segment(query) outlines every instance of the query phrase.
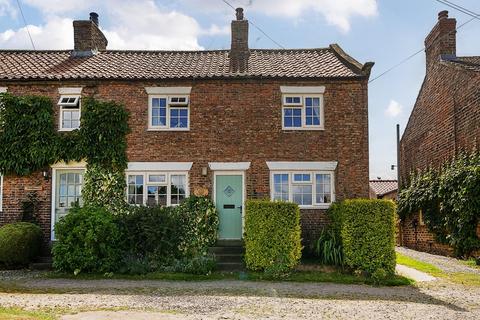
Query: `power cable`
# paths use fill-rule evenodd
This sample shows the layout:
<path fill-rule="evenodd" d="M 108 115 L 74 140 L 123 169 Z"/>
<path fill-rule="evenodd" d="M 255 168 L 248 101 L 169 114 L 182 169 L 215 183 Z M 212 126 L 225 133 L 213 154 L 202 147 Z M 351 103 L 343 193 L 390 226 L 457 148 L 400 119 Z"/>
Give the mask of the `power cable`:
<path fill-rule="evenodd" d="M 23 19 L 24 24 L 28 35 L 32 46 L 34 51 L 35 50 L 36 50 L 32 37 L 29 30 L 27 22 L 23 13 L 23 11 L 19 0 L 16 0 L 19 10 Z"/>
<path fill-rule="evenodd" d="M 276 45 L 280 48 L 282 49 L 286 49 L 286 48 L 275 40 L 265 32 L 262 28 L 257 25 L 251 20 L 250 19 L 248 20 L 249 24 L 250 24 Z M 225 4 L 235 10 L 236 10 L 236 8 L 226 0 L 222 0 Z"/>

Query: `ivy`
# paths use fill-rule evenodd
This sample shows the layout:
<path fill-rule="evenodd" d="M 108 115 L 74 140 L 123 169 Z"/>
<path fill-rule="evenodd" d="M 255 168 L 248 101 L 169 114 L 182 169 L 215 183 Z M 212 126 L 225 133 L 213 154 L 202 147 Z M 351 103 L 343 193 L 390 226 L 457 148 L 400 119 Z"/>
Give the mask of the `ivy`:
<path fill-rule="evenodd" d="M 125 169 L 127 165 L 126 149 L 127 145 L 126 139 L 126 135 L 129 131 L 128 122 L 128 114 L 124 107 L 113 102 L 105 102 L 96 100 L 92 98 L 84 98 L 82 101 L 82 111 L 80 133 L 83 155 L 87 160 L 89 164 L 94 164 L 106 169 Z"/>
<path fill-rule="evenodd" d="M 401 191 L 398 204 L 399 216 L 405 217 L 414 212 L 422 210 L 424 220 L 428 228 L 435 236 L 437 241 L 450 245 L 454 248 L 456 255 L 461 256 L 467 255 L 480 248 L 480 240 L 476 233 L 476 229 L 480 219 L 480 152 L 476 151 L 469 153 L 462 153 L 451 161 L 444 164 L 438 169 L 430 169 L 411 176 L 410 183 L 406 188 Z"/>
<path fill-rule="evenodd" d="M 57 148 L 57 134 L 55 130 L 52 103 L 48 98 L 31 96 L 17 97 L 10 94 L 0 94 L 0 144 L 1 148 L 0 157 L 0 172 L 7 174 L 14 174 L 22 176 L 28 175 L 33 172 L 38 171 L 55 162 L 55 151 Z"/>
<path fill-rule="evenodd" d="M 56 132 L 52 100 L 45 97 L 31 96 L 19 97 L 3 93 L 0 97 L 0 144 L 1 148 L 0 157 L 0 172 L 22 176 L 26 176 L 43 169 L 59 161 L 63 162 L 86 160 L 87 164 L 84 187 L 82 191 L 85 203 L 97 206 L 104 206 L 108 209 L 117 212 L 125 207 L 124 191 L 125 185 L 125 178 L 124 171 L 127 166 L 126 146 L 127 148 L 126 136 L 129 131 L 128 122 L 128 113 L 123 106 L 114 102 L 106 102 L 87 97 L 82 99 L 82 117 L 80 129 L 69 132 Z"/>

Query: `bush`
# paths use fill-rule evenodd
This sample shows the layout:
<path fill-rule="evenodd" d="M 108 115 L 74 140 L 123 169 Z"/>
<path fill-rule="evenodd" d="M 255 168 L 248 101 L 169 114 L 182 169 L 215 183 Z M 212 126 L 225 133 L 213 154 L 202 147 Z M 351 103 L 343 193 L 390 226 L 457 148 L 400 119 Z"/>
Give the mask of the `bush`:
<path fill-rule="evenodd" d="M 153 264 L 162 264 L 180 256 L 178 248 L 182 237 L 180 224 L 176 218 L 176 208 L 155 206 L 151 207 L 141 206 L 139 207 L 130 207 L 129 213 L 117 216 L 117 222 L 123 235 L 124 242 L 122 246 L 127 255 L 135 258 L 127 259 L 127 262 L 133 262 L 135 259 L 146 260 Z"/>
<path fill-rule="evenodd" d="M 183 258 L 175 260 L 169 265 L 161 268 L 162 271 L 171 272 L 176 272 L 193 274 L 200 275 L 207 275 L 211 273 L 215 268 L 216 264 L 215 257 L 208 255 L 206 256 L 199 256 L 191 258 Z"/>
<path fill-rule="evenodd" d="M 67 272 L 95 272 L 102 273 L 115 271 L 119 268 L 122 252 L 120 245 L 123 237 L 116 223 L 114 216 L 105 209 L 91 206 L 75 207 L 70 210 L 68 215 L 61 219 L 55 226 L 55 233 L 57 240 L 53 247 L 53 265 L 56 270 Z"/>
<path fill-rule="evenodd" d="M 190 258 L 207 255 L 209 246 L 214 245 L 217 240 L 218 225 L 219 223 L 218 213 L 212 200 L 207 197 L 190 196 L 183 201 L 176 209 L 177 223 L 181 228 L 181 240 L 179 245 L 179 249 L 182 256 Z"/>
<path fill-rule="evenodd" d="M 316 257 L 319 258 L 319 262 L 324 265 L 344 266 L 343 248 L 341 242 L 340 237 L 336 235 L 334 229 L 327 227 L 322 230 L 318 239 L 314 244 L 313 252 Z"/>
<path fill-rule="evenodd" d="M 273 202 L 266 200 L 246 200 L 245 227 L 245 260 L 247 268 L 253 270 L 271 270 L 284 272 L 291 269 L 299 263 L 302 248 L 301 243 L 300 215 L 299 206 L 293 203 L 281 202 Z"/>
<path fill-rule="evenodd" d="M 23 267 L 29 264 L 34 259 L 39 256 L 42 242 L 42 232 L 39 226 L 26 222 L 8 224 L 0 228 L 0 265 L 9 268 Z"/>
<path fill-rule="evenodd" d="M 340 203 L 333 204 L 329 210 L 329 215 L 332 221 L 332 226 L 336 233 L 340 237 L 342 244 L 345 265 L 354 270 L 361 270 L 366 272 L 370 275 L 380 276 L 384 273 L 389 276 L 394 274 L 396 262 L 395 251 L 395 207 L 393 201 L 383 200 L 367 200 L 360 199 L 356 200 L 346 200 Z"/>

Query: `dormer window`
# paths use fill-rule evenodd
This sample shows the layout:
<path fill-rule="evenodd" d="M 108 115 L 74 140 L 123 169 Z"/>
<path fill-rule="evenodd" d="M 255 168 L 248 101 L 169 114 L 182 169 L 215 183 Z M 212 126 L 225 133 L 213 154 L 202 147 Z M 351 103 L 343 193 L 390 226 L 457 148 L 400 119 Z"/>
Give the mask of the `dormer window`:
<path fill-rule="evenodd" d="M 60 108 L 60 122 L 59 131 L 71 131 L 77 129 L 79 129 L 80 125 L 80 118 L 81 114 L 80 103 L 80 95 L 62 95 L 59 100 L 58 104 Z"/>

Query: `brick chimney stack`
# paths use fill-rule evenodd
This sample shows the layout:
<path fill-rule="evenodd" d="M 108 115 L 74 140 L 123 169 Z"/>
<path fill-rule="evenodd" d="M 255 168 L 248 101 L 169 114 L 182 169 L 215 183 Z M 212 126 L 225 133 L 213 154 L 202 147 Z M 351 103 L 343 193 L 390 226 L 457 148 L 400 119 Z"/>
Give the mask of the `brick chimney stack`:
<path fill-rule="evenodd" d="M 236 8 L 236 20 L 233 20 L 231 24 L 231 48 L 229 58 L 230 56 L 230 72 L 245 73 L 248 69 L 248 61 L 250 53 L 248 45 L 248 29 L 249 27 L 248 20 L 244 20 L 243 8 Z"/>
<path fill-rule="evenodd" d="M 438 21 L 425 40 L 426 62 L 427 70 L 436 64 L 442 57 L 447 58 L 456 56 L 456 19 L 452 18 L 448 18 L 448 11 L 442 11 L 438 13 Z"/>
<path fill-rule="evenodd" d="M 90 56 L 100 51 L 105 51 L 107 46 L 108 42 L 106 38 L 99 28 L 99 23 L 98 14 L 91 11 L 89 20 L 77 20 L 73 21 L 74 33 L 74 50 L 72 55 L 76 57 L 81 57 Z"/>

